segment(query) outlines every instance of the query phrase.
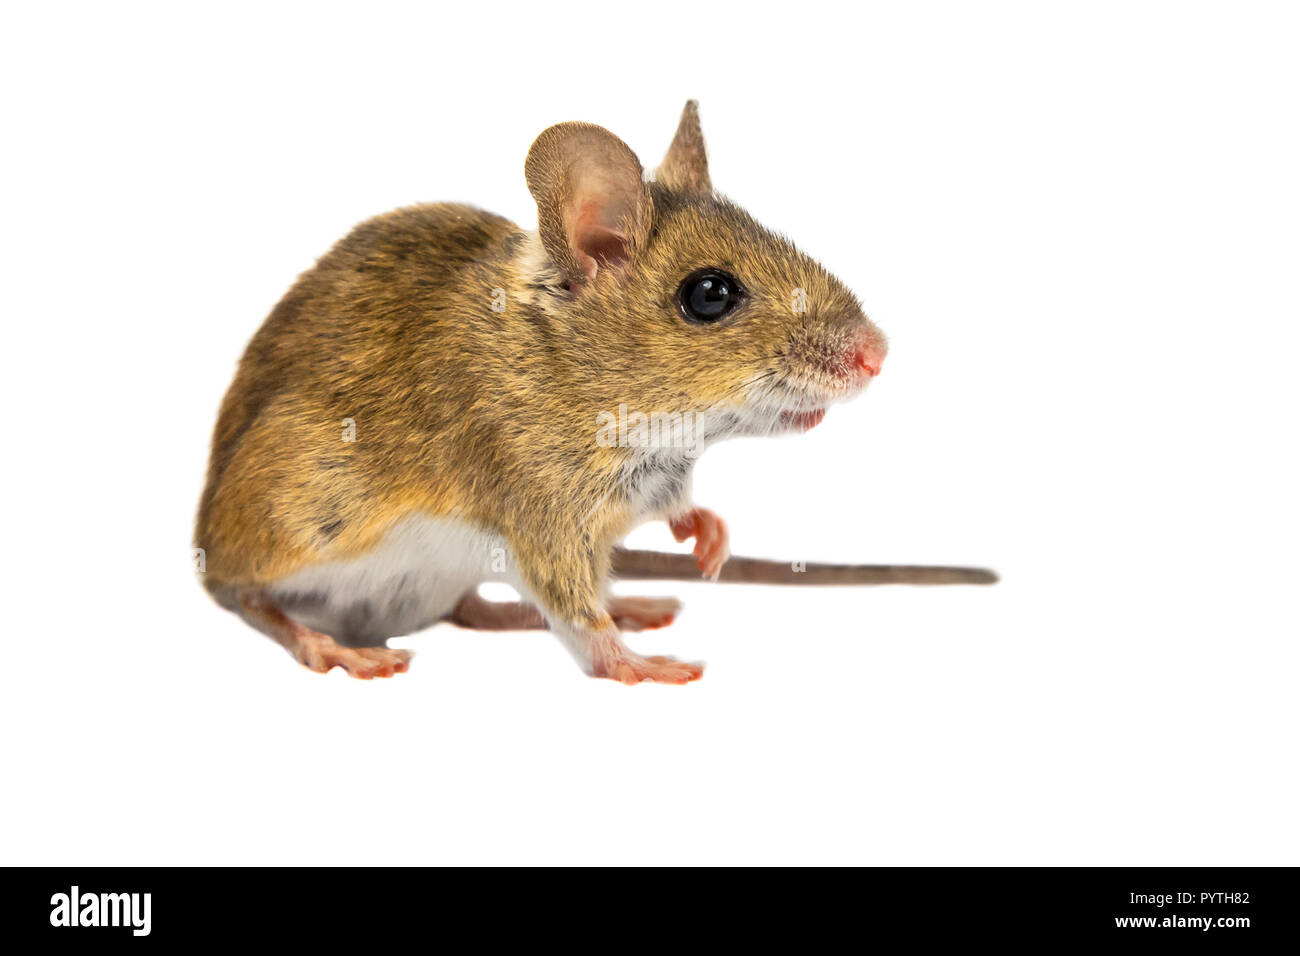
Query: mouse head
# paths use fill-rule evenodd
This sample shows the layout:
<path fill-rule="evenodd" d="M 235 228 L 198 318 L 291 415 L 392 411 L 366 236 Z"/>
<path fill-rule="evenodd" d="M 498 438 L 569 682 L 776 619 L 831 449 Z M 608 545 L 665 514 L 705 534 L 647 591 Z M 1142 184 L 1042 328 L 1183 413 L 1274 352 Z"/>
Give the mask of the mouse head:
<path fill-rule="evenodd" d="M 669 151 L 649 183 L 631 148 L 603 128 L 585 123 L 564 123 L 545 130 L 532 145 L 526 163 L 526 181 L 538 205 L 540 239 L 548 257 L 547 310 L 574 344 L 592 381 L 618 382 L 618 401 L 645 412 L 689 412 L 706 417 L 711 437 L 807 429 L 819 422 L 829 404 L 855 396 L 881 371 L 887 342 L 847 288 L 787 240 L 763 228 L 739 207 L 713 192 L 695 103 L 688 101 Z"/>

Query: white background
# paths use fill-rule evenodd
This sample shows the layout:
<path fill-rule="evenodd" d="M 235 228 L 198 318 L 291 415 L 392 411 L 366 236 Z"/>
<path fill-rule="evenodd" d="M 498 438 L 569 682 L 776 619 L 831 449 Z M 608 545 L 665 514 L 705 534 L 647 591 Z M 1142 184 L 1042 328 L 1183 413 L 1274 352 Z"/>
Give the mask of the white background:
<path fill-rule="evenodd" d="M 1296 19 L 1282 4 L 718 4 L 213 6 L 206 14 L 165 6 L 11 8 L 2 26 L 5 604 L 0 701 L 0 861 L 37 864 L 448 863 L 1297 864 L 1296 511 L 1298 179 Z M 788 558 L 988 564 L 1004 576 L 995 589 L 772 590 L 660 584 L 631 590 L 682 595 L 688 608 L 671 629 L 631 638 L 635 649 L 708 661 L 705 679 L 691 687 L 626 687 L 585 678 L 548 634 L 475 634 L 441 626 L 399 643 L 418 650 L 411 673 L 371 683 L 311 674 L 207 598 L 190 573 L 190 533 L 217 407 L 244 344 L 293 278 L 361 218 L 414 201 L 465 200 L 535 225 L 521 167 L 530 140 L 550 123 L 577 118 L 608 126 L 654 166 L 688 97 L 699 97 L 715 185 L 843 277 L 893 341 L 884 376 L 806 437 L 720 445 L 697 468 L 697 497 L 730 520 L 735 552 Z M 634 543 L 677 548 L 663 527 L 637 531 Z"/>

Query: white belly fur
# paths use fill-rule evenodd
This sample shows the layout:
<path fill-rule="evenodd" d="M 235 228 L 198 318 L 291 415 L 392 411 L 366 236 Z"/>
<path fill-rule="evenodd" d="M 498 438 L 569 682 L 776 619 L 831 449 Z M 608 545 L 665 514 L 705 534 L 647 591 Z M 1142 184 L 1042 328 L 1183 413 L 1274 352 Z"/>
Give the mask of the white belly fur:
<path fill-rule="evenodd" d="M 465 593 L 487 580 L 504 580 L 525 594 L 513 571 L 515 565 L 502 538 L 459 520 L 411 515 L 396 523 L 376 548 L 358 558 L 312 565 L 274 583 L 269 590 L 272 598 L 283 611 L 299 623 L 348 643 L 369 644 L 422 629 L 447 615 Z"/>
<path fill-rule="evenodd" d="M 349 644 L 379 644 L 388 638 L 413 633 L 445 618 L 465 593 L 487 581 L 502 581 L 512 586 L 526 602 L 539 604 L 517 574 L 517 566 L 503 537 L 461 520 L 412 514 L 395 523 L 374 549 L 358 558 L 311 565 L 275 582 L 267 590 L 278 607 L 295 621 Z M 664 517 L 684 511 L 690 499 L 690 460 L 659 468 L 653 455 L 639 458 L 632 490 L 635 511 L 644 518 L 654 513 Z"/>

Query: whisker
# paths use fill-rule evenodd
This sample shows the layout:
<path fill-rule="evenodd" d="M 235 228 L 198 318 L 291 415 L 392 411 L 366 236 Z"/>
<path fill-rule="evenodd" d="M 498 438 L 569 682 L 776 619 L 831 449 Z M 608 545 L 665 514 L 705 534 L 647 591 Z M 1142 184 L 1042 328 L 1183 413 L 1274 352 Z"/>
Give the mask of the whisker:
<path fill-rule="evenodd" d="M 737 392 L 750 387 L 768 378 L 777 374 L 777 370 L 770 370 L 746 381 L 720 396 L 724 399 L 731 396 Z"/>

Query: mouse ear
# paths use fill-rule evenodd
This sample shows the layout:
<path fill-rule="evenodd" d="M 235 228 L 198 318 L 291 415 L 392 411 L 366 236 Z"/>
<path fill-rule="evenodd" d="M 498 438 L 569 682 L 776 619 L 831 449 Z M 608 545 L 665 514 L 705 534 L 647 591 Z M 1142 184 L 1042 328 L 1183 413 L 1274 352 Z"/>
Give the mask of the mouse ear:
<path fill-rule="evenodd" d="M 525 166 L 526 183 L 538 206 L 539 233 L 545 248 L 558 267 L 578 282 L 593 278 L 600 268 L 620 265 L 631 259 L 633 244 L 647 215 L 647 197 L 641 164 L 630 148 L 613 134 L 594 124 L 571 122 L 552 126 L 539 135 L 529 150 Z"/>
<path fill-rule="evenodd" d="M 712 189 L 704 140 L 700 125 L 697 100 L 689 100 L 685 105 L 677 131 L 665 157 L 655 173 L 655 180 L 675 190 L 695 194 L 710 194 Z"/>

